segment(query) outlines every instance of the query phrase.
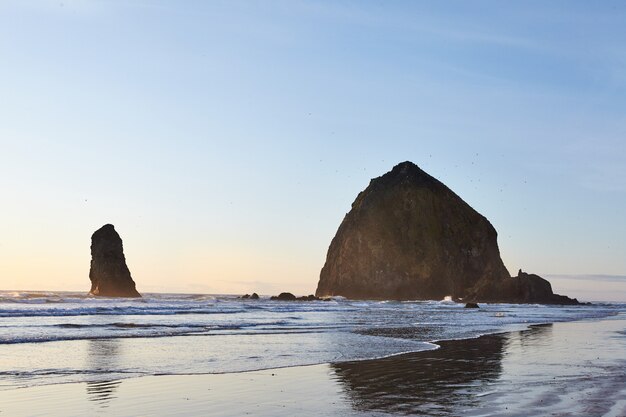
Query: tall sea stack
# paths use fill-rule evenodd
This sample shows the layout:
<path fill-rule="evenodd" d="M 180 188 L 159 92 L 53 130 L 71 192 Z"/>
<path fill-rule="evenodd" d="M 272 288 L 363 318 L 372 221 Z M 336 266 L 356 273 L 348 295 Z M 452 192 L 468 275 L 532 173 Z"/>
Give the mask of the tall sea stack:
<path fill-rule="evenodd" d="M 111 224 L 106 224 L 92 234 L 91 253 L 92 258 L 89 276 L 91 283 L 91 287 L 90 294 L 98 296 L 117 297 L 141 297 L 135 287 L 135 283 L 132 278 L 125 259 L 122 241 L 119 235 Z"/>
<path fill-rule="evenodd" d="M 446 186 L 410 162 L 402 162 L 384 175 L 372 180 L 367 188 L 357 196 L 350 211 L 345 217 L 330 245 L 325 264 L 321 272 L 316 293 L 319 297 L 337 295 L 358 299 L 394 299 L 399 300 L 442 299 L 446 296 L 475 301 L 575 303 L 577 301 L 552 294 L 550 284 L 538 276 L 525 274 L 517 278 L 511 278 L 500 257 L 496 231 L 489 221 L 466 203 Z"/>

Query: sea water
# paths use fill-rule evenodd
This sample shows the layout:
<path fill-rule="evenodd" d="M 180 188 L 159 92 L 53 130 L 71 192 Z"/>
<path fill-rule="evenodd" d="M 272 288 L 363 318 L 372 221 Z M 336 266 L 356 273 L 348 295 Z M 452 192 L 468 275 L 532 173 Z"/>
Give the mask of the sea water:
<path fill-rule="evenodd" d="M 571 306 L 484 304 L 478 309 L 465 309 L 464 305 L 450 301 L 356 301 L 336 298 L 331 301 L 290 302 L 269 300 L 266 296 L 256 300 L 247 300 L 228 295 L 146 294 L 141 299 L 95 298 L 81 293 L 59 292 L 0 292 L 0 389 L 67 382 L 100 381 L 147 375 L 223 373 L 375 358 L 403 353 L 437 348 L 436 342 L 441 340 L 474 338 L 484 334 L 521 329 L 533 324 L 607 317 L 625 309 L 623 304 L 602 304 Z"/>

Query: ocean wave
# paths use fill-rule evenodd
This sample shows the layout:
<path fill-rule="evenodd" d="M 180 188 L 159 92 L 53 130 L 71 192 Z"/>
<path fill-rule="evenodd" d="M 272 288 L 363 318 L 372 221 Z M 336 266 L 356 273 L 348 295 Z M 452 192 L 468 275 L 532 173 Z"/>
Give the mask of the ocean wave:
<path fill-rule="evenodd" d="M 487 334 L 523 328 L 533 324 L 604 317 L 624 310 L 624 305 L 563 306 L 495 304 L 481 304 L 480 309 L 464 309 L 462 304 L 438 301 L 388 302 L 338 299 L 331 302 L 284 302 L 267 300 L 241 300 L 233 296 L 213 295 L 150 294 L 141 299 L 101 299 L 74 293 L 15 293 L 0 292 L 0 296 L 20 302 L 0 301 L 0 386 L 24 386 L 50 383 L 94 380 L 112 376 L 234 372 L 310 364 L 370 359 L 435 348 L 438 340 L 468 339 Z M 40 364 L 42 369 L 33 369 L 33 364 Z"/>
<path fill-rule="evenodd" d="M 581 319 L 606 316 L 620 307 L 612 305 L 578 306 L 525 306 L 506 304 L 483 304 L 479 310 L 469 311 L 451 300 L 398 302 L 394 301 L 355 301 L 337 297 L 331 302 L 283 302 L 264 299 L 252 301 L 238 299 L 234 296 L 223 295 L 173 294 L 148 294 L 142 299 L 100 299 L 81 293 L 29 292 L 5 292 L 0 292 L 0 344 L 33 343 L 61 340 L 69 340 L 138 337 L 157 337 L 218 334 L 222 333 L 237 334 L 248 332 L 275 334 L 282 332 L 353 332 L 366 336 L 427 341 L 433 338 L 460 337 L 482 333 L 517 323 L 527 324 Z"/>
<path fill-rule="evenodd" d="M 190 308 L 186 309 L 174 307 L 175 308 L 151 308 L 117 307 L 104 308 L 106 307 L 94 307 L 90 308 L 58 309 L 42 309 L 34 310 L 12 309 L 0 309 L 0 317 L 55 317 L 117 315 L 123 316 L 176 315 L 189 315 L 196 314 L 200 315 L 223 314 L 236 314 L 244 312 L 244 309 L 234 310 L 198 308 Z"/>
<path fill-rule="evenodd" d="M 213 335 L 224 334 L 276 334 L 280 333 L 337 331 L 346 325 L 329 324 L 301 323 L 297 317 L 287 317 L 282 319 L 272 320 L 251 319 L 247 320 L 231 320 L 224 322 L 190 322 L 183 320 L 174 323 L 170 322 L 156 322 L 116 321 L 112 322 L 106 321 L 97 323 L 81 322 L 68 322 L 44 324 L 33 322 L 0 325 L 0 344 L 37 343 L 70 340 L 83 340 L 127 338 L 147 338 L 177 336 Z"/>

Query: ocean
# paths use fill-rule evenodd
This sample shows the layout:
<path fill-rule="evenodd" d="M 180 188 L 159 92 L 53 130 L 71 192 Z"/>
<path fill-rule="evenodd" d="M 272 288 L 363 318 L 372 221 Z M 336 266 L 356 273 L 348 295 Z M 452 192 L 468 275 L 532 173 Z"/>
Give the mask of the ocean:
<path fill-rule="evenodd" d="M 245 300 L 229 295 L 169 294 L 146 294 L 140 299 L 93 298 L 83 293 L 0 291 L 0 390 L 72 382 L 93 382 L 153 375 L 217 374 L 327 363 L 336 363 L 386 357 L 403 353 L 437 349 L 439 341 L 477 338 L 481 335 L 522 330 L 533 324 L 583 320 L 612 316 L 626 309 L 624 304 L 596 303 L 592 305 L 568 306 L 481 304 L 481 309 L 465 309 L 463 305 L 449 300 L 404 302 L 390 301 L 358 301 L 335 298 L 330 301 L 293 302 L 271 301 L 266 297 L 256 300 Z"/>

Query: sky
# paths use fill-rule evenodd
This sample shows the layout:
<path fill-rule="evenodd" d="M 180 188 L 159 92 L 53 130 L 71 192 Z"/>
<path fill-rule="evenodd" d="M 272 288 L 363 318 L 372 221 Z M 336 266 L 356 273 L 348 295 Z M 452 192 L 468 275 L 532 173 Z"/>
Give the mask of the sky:
<path fill-rule="evenodd" d="M 514 275 L 518 269 L 550 276 L 584 276 L 589 288 L 602 277 L 626 276 L 626 6 L 624 2 L 550 1 L 499 2 L 383 1 L 156 1 L 1 0 L 0 13 L 0 290 L 89 290 L 90 235 L 105 223 L 113 223 L 122 237 L 128 264 L 139 291 L 272 294 L 283 291 L 305 294 L 314 292 L 330 241 L 359 191 L 399 162 L 410 160 L 447 185 L 494 224 L 504 264 Z"/>

